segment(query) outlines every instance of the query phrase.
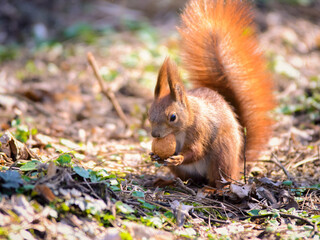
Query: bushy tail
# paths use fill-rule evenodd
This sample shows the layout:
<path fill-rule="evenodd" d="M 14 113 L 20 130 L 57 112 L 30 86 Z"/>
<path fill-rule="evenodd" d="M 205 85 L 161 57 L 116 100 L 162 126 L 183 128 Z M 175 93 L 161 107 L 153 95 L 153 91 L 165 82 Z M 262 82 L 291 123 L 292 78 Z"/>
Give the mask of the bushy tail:
<path fill-rule="evenodd" d="M 241 125 L 247 129 L 247 133 L 246 156 L 247 160 L 255 160 L 259 152 L 267 142 L 269 138 L 271 130 L 271 121 L 268 117 L 268 111 L 274 107 L 274 99 L 272 93 L 272 82 L 269 74 L 266 70 L 266 64 L 258 48 L 258 44 L 254 35 L 254 30 L 250 13 L 250 6 L 240 0 L 191 0 L 188 4 L 182 16 L 182 24 L 179 30 L 182 37 L 182 44 L 183 60 L 184 66 L 190 75 L 190 79 L 193 83 L 195 87 L 207 87 L 220 93 L 234 108 L 239 118 Z"/>

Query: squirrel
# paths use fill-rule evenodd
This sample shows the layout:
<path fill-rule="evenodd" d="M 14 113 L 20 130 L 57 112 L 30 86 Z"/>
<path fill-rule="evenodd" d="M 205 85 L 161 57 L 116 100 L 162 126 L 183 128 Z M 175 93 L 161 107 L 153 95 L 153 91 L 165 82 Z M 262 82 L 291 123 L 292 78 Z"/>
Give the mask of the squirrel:
<path fill-rule="evenodd" d="M 240 174 L 240 165 L 244 160 L 253 161 L 257 159 L 259 153 L 266 145 L 271 134 L 272 121 L 268 113 L 275 105 L 272 80 L 266 68 L 266 63 L 259 49 L 254 30 L 251 13 L 251 6 L 240 0 L 190 0 L 181 15 L 182 23 L 178 30 L 181 36 L 182 60 L 183 65 L 189 74 L 190 80 L 194 87 L 186 92 L 176 65 L 167 57 L 159 71 L 154 93 L 154 99 L 148 113 L 152 131 L 151 135 L 155 138 L 162 138 L 173 133 L 177 141 L 175 155 L 163 160 L 174 175 L 182 180 L 192 179 L 196 183 L 207 184 L 215 188 L 224 180 L 236 180 Z M 150 153 L 152 159 L 157 161 L 161 160 L 156 154 Z"/>

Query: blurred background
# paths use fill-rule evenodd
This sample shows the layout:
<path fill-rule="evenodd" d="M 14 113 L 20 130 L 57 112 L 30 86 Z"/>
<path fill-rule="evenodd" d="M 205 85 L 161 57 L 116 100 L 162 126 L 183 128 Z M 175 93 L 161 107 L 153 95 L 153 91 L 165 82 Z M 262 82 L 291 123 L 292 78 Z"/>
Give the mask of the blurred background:
<path fill-rule="evenodd" d="M 79 141 L 90 138 L 95 141 L 104 141 L 110 138 L 122 138 L 124 127 L 107 99 L 101 94 L 99 86 L 87 62 L 86 55 L 89 50 L 93 53 L 100 67 L 100 71 L 105 81 L 114 91 L 125 113 L 130 119 L 131 127 L 141 138 L 147 137 L 148 125 L 146 121 L 147 107 L 151 100 L 158 70 L 164 58 L 169 55 L 180 65 L 179 46 L 179 37 L 175 28 L 179 23 L 179 15 L 186 1 L 182 0 L 164 0 L 160 1 L 146 0 L 120 0 L 114 1 L 90 0 L 28 0 L 0 0 L 0 107 L 1 111 L 0 120 L 2 130 L 12 127 L 12 120 L 17 119 L 32 126 L 36 125 L 39 131 L 57 136 L 67 136 Z M 320 66 L 319 50 L 320 46 L 320 0 L 288 0 L 274 1 L 260 0 L 252 1 L 259 40 L 274 76 L 279 106 L 275 111 L 277 118 L 281 118 L 286 132 L 291 126 L 310 131 L 299 136 L 304 144 L 319 139 L 319 131 L 316 127 L 320 122 L 319 70 Z M 187 80 L 187 73 L 181 68 L 181 75 Z"/>

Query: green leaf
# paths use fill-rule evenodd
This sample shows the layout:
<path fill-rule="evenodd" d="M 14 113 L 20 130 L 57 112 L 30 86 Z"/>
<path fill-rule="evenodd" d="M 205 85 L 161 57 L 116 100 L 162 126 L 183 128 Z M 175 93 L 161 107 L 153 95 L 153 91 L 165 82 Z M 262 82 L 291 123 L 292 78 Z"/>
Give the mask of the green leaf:
<path fill-rule="evenodd" d="M 77 22 L 79 23 L 74 24 L 67 28 L 64 32 L 65 37 L 70 38 L 79 38 L 80 40 L 90 44 L 95 42 L 98 36 L 99 32 L 99 31 L 93 28 L 93 26 L 87 23 L 81 22 Z"/>
<path fill-rule="evenodd" d="M 29 184 L 25 184 L 27 185 L 23 185 L 22 188 L 25 192 L 26 191 L 33 190 L 35 186 L 36 185 Z"/>
<path fill-rule="evenodd" d="M 14 134 L 17 139 L 18 140 L 24 143 L 28 140 L 29 136 L 29 131 L 27 126 L 25 125 L 18 125 L 16 130 L 15 134 Z"/>
<path fill-rule="evenodd" d="M 174 214 L 170 211 L 168 211 L 164 213 L 164 216 L 170 219 L 173 219 L 174 218 Z"/>
<path fill-rule="evenodd" d="M 68 154 L 63 154 L 61 155 L 60 155 L 56 161 L 58 163 L 62 166 L 67 166 L 71 163 L 71 159 L 72 159 L 70 155 Z"/>
<path fill-rule="evenodd" d="M 17 56 L 20 51 L 19 51 L 17 47 L 11 44 L 9 45 L 0 45 L 0 63 L 4 61 L 10 60 L 14 60 Z"/>
<path fill-rule="evenodd" d="M 25 182 L 29 182 L 32 181 L 32 178 L 28 176 L 24 175 L 21 176 L 21 177 Z"/>
<path fill-rule="evenodd" d="M 280 213 L 276 210 L 277 211 L 273 211 L 273 216 L 271 217 L 276 218 L 280 217 Z"/>
<path fill-rule="evenodd" d="M 119 235 L 121 239 L 122 240 L 132 240 L 133 238 L 129 232 L 120 232 Z"/>
<path fill-rule="evenodd" d="M 31 134 L 34 135 L 35 135 L 39 132 L 38 131 L 36 128 L 32 128 L 31 130 Z"/>
<path fill-rule="evenodd" d="M 50 143 L 49 143 L 45 145 L 44 149 L 52 148 L 52 144 Z"/>
<path fill-rule="evenodd" d="M 259 215 L 266 215 L 273 214 L 273 213 L 267 210 L 261 210 L 260 212 L 259 210 Z"/>
<path fill-rule="evenodd" d="M 30 161 L 26 163 L 22 166 L 20 168 L 21 171 L 31 171 L 36 170 L 40 162 L 38 161 L 36 161 L 32 160 L 34 161 Z"/>
<path fill-rule="evenodd" d="M 12 127 L 16 127 L 20 125 L 21 123 L 21 119 L 15 119 L 11 121 L 11 125 Z"/>
<path fill-rule="evenodd" d="M 144 192 L 138 191 L 134 191 L 132 194 L 132 196 L 140 198 L 144 198 L 145 196 Z"/>
<path fill-rule="evenodd" d="M 270 226 L 270 225 L 266 227 L 265 231 L 271 233 L 276 231 L 275 227 L 274 226 Z"/>
<path fill-rule="evenodd" d="M 62 203 L 61 205 L 61 209 L 66 212 L 67 212 L 71 209 L 69 207 L 66 203 Z"/>
<path fill-rule="evenodd" d="M 253 209 L 251 210 L 247 213 L 251 216 L 258 216 L 260 211 L 259 209 Z"/>
<path fill-rule="evenodd" d="M 142 205 L 142 207 L 150 210 L 154 210 L 156 207 L 156 206 L 146 202 L 145 201 Z"/>
<path fill-rule="evenodd" d="M 108 82 L 112 82 L 119 74 L 120 73 L 116 70 L 110 69 L 106 67 L 102 67 L 100 70 L 100 73 L 104 80 Z"/>
<path fill-rule="evenodd" d="M 158 217 L 151 217 L 149 220 L 152 225 L 158 228 L 162 228 L 162 222 L 160 218 Z"/>
<path fill-rule="evenodd" d="M 283 185 L 287 186 L 291 186 L 292 185 L 292 181 L 288 180 L 287 181 L 283 181 Z"/>
<path fill-rule="evenodd" d="M 19 172 L 15 171 L 7 170 L 9 171 L 1 172 L 0 173 L 0 180 L 2 179 L 2 181 L 0 181 L 0 186 L 0 190 L 2 190 L 2 188 L 11 189 L 16 189 L 22 185 L 23 183 L 21 176 Z"/>
<path fill-rule="evenodd" d="M 311 217 L 312 221 L 313 222 L 320 222 L 320 215 L 314 215 Z"/>
<path fill-rule="evenodd" d="M 84 178 L 88 178 L 90 177 L 90 173 L 85 169 L 81 167 L 77 166 L 76 166 L 72 168 L 74 169 L 73 170 L 80 176 Z"/>
<path fill-rule="evenodd" d="M 102 169 L 98 171 L 97 170 L 96 174 L 101 180 L 105 180 L 105 179 L 109 178 L 110 175 L 108 173 L 105 169 Z"/>
<path fill-rule="evenodd" d="M 157 167 L 158 168 L 162 166 L 163 165 L 157 162 L 154 163 L 155 167 Z"/>
<path fill-rule="evenodd" d="M 121 189 L 117 186 L 110 186 L 110 189 L 116 192 L 121 191 Z"/>
<path fill-rule="evenodd" d="M 110 179 L 110 185 L 115 186 L 119 185 L 119 182 L 115 179 Z"/>
<path fill-rule="evenodd" d="M 129 214 L 135 212 L 135 210 L 133 208 L 126 204 L 120 201 L 117 201 L 115 204 L 116 207 L 118 211 L 119 211 L 124 214 Z"/>
<path fill-rule="evenodd" d="M 90 175 L 89 177 L 90 177 L 91 182 L 96 182 L 100 181 L 100 177 L 98 175 L 97 177 L 97 172 L 95 171 L 91 171 L 93 170 L 88 169 L 88 171 Z"/>
<path fill-rule="evenodd" d="M 111 214 L 105 214 L 103 217 L 104 220 L 107 221 L 111 220 L 115 220 L 115 216 L 114 216 Z"/>
<path fill-rule="evenodd" d="M 126 219 L 132 221 L 137 221 L 138 218 L 134 215 L 132 214 L 128 215 L 126 215 Z"/>
<path fill-rule="evenodd" d="M 110 174 L 107 178 L 109 179 L 113 178 L 117 178 L 118 177 L 114 174 Z"/>

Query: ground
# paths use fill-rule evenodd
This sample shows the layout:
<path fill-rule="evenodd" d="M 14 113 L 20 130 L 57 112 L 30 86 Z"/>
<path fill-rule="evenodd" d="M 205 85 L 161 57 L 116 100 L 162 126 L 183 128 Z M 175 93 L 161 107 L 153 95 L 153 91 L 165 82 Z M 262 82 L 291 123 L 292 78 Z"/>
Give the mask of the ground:
<path fill-rule="evenodd" d="M 271 114 L 275 121 L 273 134 L 267 149 L 255 164 L 248 164 L 246 182 L 242 179 L 219 190 L 213 189 L 210 194 L 191 182 L 176 181 L 174 185 L 163 188 L 154 188 L 152 182 L 158 177 L 171 177 L 167 168 L 150 160 L 151 139 L 147 111 L 152 101 L 157 72 L 165 57 L 169 55 L 180 66 L 179 39 L 175 26 L 179 23 L 178 15 L 185 1 L 128 1 L 116 2 L 75 0 L 67 3 L 63 1 L 27 1 L 3 1 L 0 11 L 0 142 L 0 238 L 17 239 L 143 239 L 209 238 L 214 239 L 296 239 L 319 238 L 318 226 L 320 222 L 319 204 L 320 174 L 318 170 L 320 162 L 320 16 L 320 3 L 315 0 L 258 1 L 254 8 L 254 13 L 260 45 L 264 52 L 275 83 L 275 94 L 278 104 Z M 123 111 L 129 126 L 119 117 L 107 95 L 113 92 Z M 104 80 L 102 89 L 87 58 L 89 51 L 94 56 L 100 74 Z M 187 75 L 183 69 L 181 73 L 185 80 Z"/>

